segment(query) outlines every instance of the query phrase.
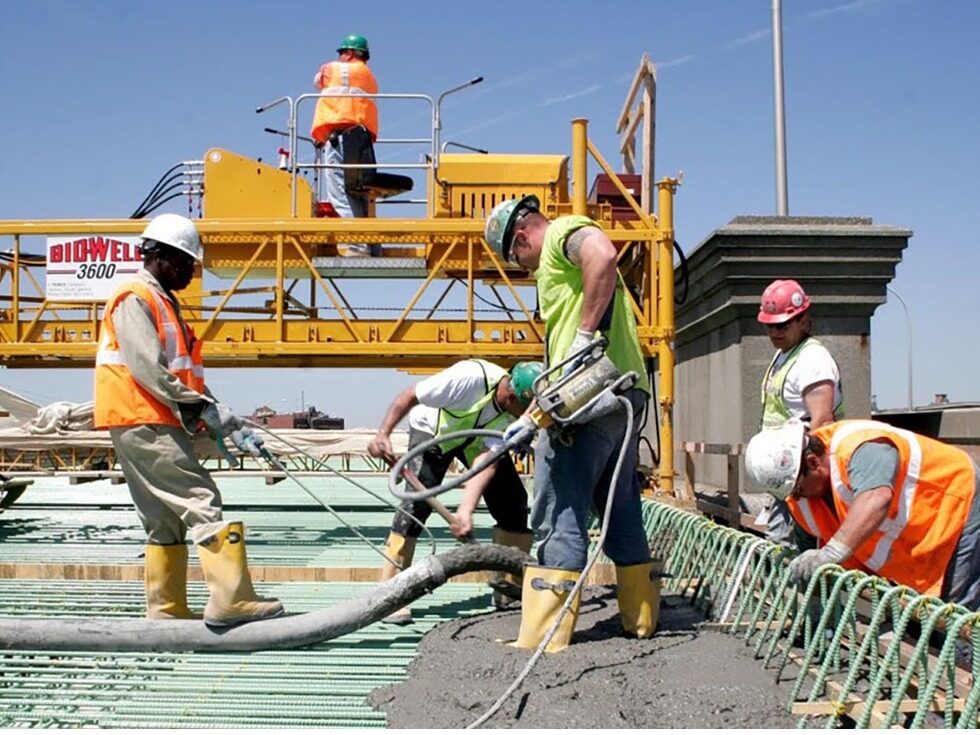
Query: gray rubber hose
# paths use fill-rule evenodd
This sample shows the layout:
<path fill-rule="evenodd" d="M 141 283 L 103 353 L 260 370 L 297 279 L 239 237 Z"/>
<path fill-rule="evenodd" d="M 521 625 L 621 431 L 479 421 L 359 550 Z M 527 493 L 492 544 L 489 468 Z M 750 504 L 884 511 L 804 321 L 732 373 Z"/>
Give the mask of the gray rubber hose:
<path fill-rule="evenodd" d="M 227 629 L 211 629 L 198 620 L 165 620 L 98 618 L 75 618 L 43 619 L 18 617 L 0 618 L 0 650 L 102 651 L 116 652 L 244 651 L 296 648 L 327 641 L 362 628 L 408 605 L 459 574 L 484 570 L 520 574 L 529 557 L 518 549 L 491 544 L 471 544 L 456 547 L 446 553 L 428 557 L 360 596 L 327 609 L 255 622 Z"/>

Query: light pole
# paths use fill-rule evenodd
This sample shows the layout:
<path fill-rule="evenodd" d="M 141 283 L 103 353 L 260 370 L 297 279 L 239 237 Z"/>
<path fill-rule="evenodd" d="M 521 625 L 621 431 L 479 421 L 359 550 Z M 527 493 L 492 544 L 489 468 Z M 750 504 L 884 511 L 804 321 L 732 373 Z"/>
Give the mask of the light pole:
<path fill-rule="evenodd" d="M 887 291 L 895 295 L 901 304 L 905 312 L 907 328 L 907 378 L 908 382 L 907 389 L 907 401 L 909 410 L 913 410 L 913 383 L 912 338 L 912 324 L 910 312 L 906 302 L 901 295 L 890 286 L 886 286 Z"/>
<path fill-rule="evenodd" d="M 782 29 L 781 12 L 781 0 L 772 0 L 774 109 L 776 174 L 777 216 L 788 216 L 788 188 L 787 179 L 785 117 L 783 71 Z"/>

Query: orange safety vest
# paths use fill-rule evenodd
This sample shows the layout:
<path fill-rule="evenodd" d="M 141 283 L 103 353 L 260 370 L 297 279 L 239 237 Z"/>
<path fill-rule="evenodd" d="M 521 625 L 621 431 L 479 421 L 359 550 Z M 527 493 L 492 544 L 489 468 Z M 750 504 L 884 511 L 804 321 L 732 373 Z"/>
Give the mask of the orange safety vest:
<path fill-rule="evenodd" d="M 836 516 L 822 499 L 788 498 L 787 503 L 795 520 L 824 544 L 837 532 L 854 499 L 848 475 L 849 461 L 859 446 L 869 441 L 888 440 L 899 451 L 899 466 L 887 517 L 864 543 L 855 549 L 852 558 L 870 571 L 926 594 L 939 596 L 945 572 L 965 525 L 973 500 L 976 482 L 974 464 L 964 452 L 936 440 L 879 422 L 861 420 L 836 422 L 811 432 L 823 441 L 829 450 L 832 495 Z"/>
<path fill-rule="evenodd" d="M 117 305 L 129 294 L 135 294 L 149 305 L 160 342 L 167 360 L 169 371 L 188 387 L 201 393 L 205 393 L 204 370 L 201 355 L 202 342 L 196 339 L 192 329 L 179 316 L 173 304 L 154 289 L 136 279 L 121 286 L 107 302 L 101 326 L 101 337 L 96 357 L 94 404 L 94 421 L 97 428 L 153 424 L 181 426 L 181 422 L 170 407 L 154 396 L 135 380 L 124 362 L 112 321 L 110 317 Z"/>
<path fill-rule="evenodd" d="M 314 119 L 311 130 L 311 137 L 319 143 L 325 143 L 331 132 L 359 125 L 366 127 L 374 141 L 378 137 L 378 115 L 375 100 L 360 95 L 377 94 L 378 88 L 376 79 L 366 64 L 361 61 L 342 62 L 332 61 L 322 66 L 314 82 L 321 90 L 321 94 L 342 94 L 347 96 L 322 96 L 317 102 Z"/>

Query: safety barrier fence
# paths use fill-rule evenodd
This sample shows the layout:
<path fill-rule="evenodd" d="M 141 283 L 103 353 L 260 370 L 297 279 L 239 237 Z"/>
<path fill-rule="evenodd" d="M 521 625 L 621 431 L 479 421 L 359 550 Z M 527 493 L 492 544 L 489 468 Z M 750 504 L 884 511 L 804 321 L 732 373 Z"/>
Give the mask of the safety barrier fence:
<path fill-rule="evenodd" d="M 791 579 L 788 567 L 793 553 L 756 536 L 716 524 L 712 520 L 663 503 L 647 503 L 645 523 L 670 576 L 664 580 L 664 593 L 679 595 L 707 614 L 711 627 L 741 636 L 779 681 L 788 664 L 797 669 L 788 710 L 801 716 L 799 727 L 835 727 L 850 723 L 862 727 L 977 727 L 980 686 L 973 686 L 980 675 L 980 614 L 874 576 L 830 564 L 821 568 L 804 588 Z"/>

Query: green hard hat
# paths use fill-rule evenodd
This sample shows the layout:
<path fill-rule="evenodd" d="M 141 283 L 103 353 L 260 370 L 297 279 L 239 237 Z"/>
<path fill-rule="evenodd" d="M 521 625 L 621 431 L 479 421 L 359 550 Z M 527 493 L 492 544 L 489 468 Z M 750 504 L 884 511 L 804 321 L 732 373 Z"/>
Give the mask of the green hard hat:
<path fill-rule="evenodd" d="M 365 60 L 370 59 L 370 54 L 367 39 L 363 36 L 355 34 L 351 34 L 344 37 L 337 49 L 338 53 L 344 50 L 351 50 L 356 51 L 362 54 Z"/>
<path fill-rule="evenodd" d="M 486 222 L 484 235 L 487 242 L 490 246 L 505 262 L 510 260 L 513 229 L 519 213 L 523 210 L 539 210 L 541 201 L 534 195 L 529 195 L 518 199 L 504 200 L 494 207 Z"/>
<path fill-rule="evenodd" d="M 533 392 L 532 387 L 534 382 L 540 375 L 543 369 L 543 363 L 539 361 L 522 361 L 514 365 L 510 372 L 511 385 L 520 402 L 525 408 L 529 406 L 533 397 Z"/>

